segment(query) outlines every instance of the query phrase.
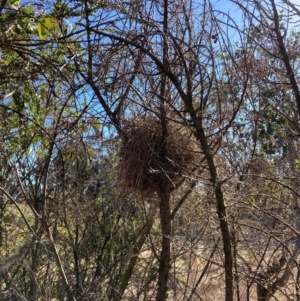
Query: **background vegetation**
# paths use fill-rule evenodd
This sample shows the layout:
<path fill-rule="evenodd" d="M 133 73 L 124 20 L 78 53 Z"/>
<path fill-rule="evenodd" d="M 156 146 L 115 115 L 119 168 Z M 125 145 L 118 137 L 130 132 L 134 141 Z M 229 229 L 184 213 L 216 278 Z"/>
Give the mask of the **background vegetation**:
<path fill-rule="evenodd" d="M 300 33 L 300 8 L 296 0 L 226 1 L 221 4 L 206 0 L 119 0 L 75 0 L 39 1 L 1 0 L 0 8 L 0 186 L 0 300 L 66 300 L 70 301 L 123 300 L 212 300 L 239 301 L 300 300 L 299 278 L 300 232 L 299 182 L 300 162 L 299 148 L 300 126 Z"/>

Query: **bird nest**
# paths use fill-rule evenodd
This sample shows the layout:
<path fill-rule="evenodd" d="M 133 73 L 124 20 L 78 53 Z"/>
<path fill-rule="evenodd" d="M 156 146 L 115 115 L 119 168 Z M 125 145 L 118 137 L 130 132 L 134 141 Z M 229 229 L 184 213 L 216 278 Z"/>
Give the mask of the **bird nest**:
<path fill-rule="evenodd" d="M 181 125 L 176 124 L 173 122 L 167 122 L 167 133 L 165 138 L 162 132 L 162 126 L 160 121 L 152 117 L 141 117 L 127 122 L 124 127 L 124 136 L 122 140 L 120 151 L 119 179 L 122 186 L 149 193 L 157 191 L 162 183 L 166 183 L 166 180 L 173 184 L 184 176 L 189 173 L 197 155 L 195 142 L 191 137 L 191 133 Z"/>

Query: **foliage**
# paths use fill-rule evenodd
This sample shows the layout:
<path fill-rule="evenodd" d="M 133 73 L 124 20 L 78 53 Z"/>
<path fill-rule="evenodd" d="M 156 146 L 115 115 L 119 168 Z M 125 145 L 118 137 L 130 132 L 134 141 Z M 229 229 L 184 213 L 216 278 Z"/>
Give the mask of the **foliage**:
<path fill-rule="evenodd" d="M 0 246 L 1 300 L 157 300 L 257 300 L 299 300 L 300 215 L 299 204 L 299 127 L 300 105 L 299 72 L 299 9 L 295 1 L 228 1 L 234 8 L 234 15 L 210 1 L 163 0 L 97 1 L 58 0 L 39 2 L 9 0 L 0 2 L 0 138 Z"/>

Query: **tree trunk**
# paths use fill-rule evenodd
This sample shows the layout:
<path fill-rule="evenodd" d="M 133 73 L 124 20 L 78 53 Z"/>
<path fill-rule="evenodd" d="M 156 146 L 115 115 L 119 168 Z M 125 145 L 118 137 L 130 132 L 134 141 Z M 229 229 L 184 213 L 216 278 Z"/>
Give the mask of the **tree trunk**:
<path fill-rule="evenodd" d="M 170 199 L 169 186 L 167 183 L 161 190 L 159 194 L 160 198 L 160 216 L 162 236 L 162 247 L 160 259 L 158 284 L 158 288 L 156 297 L 156 301 L 165 301 L 167 297 L 167 291 L 168 287 L 167 287 L 170 268 L 170 263 L 171 249 L 170 251 L 171 242 L 170 238 L 171 232 L 171 220 Z"/>
<path fill-rule="evenodd" d="M 225 301 L 233 301 L 234 296 L 233 279 L 233 260 L 231 238 L 225 203 L 222 188 L 222 183 L 218 180 L 217 170 L 213 155 L 213 150 L 211 150 L 206 136 L 204 130 L 202 126 L 202 119 L 198 117 L 194 109 L 192 104 L 192 100 L 186 99 L 185 102 L 195 127 L 196 131 L 196 137 L 200 142 L 208 167 L 210 174 L 210 178 L 214 192 L 216 203 L 217 212 L 222 236 L 223 243 L 225 272 Z"/>

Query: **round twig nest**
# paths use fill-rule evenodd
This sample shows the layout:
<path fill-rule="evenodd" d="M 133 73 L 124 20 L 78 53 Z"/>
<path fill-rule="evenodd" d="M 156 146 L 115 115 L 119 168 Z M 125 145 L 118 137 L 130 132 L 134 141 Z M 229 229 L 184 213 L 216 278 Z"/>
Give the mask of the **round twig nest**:
<path fill-rule="evenodd" d="M 195 157 L 197 153 L 195 149 L 196 143 L 191 137 L 191 132 L 180 125 L 168 121 L 166 134 L 162 135 L 162 126 L 161 121 L 152 117 L 139 117 L 127 122 L 123 129 L 124 136 L 123 137 L 120 150 L 119 179 L 122 186 L 128 187 L 148 193 L 157 191 L 162 183 L 169 181 L 173 184 L 189 171 L 194 163 Z"/>

